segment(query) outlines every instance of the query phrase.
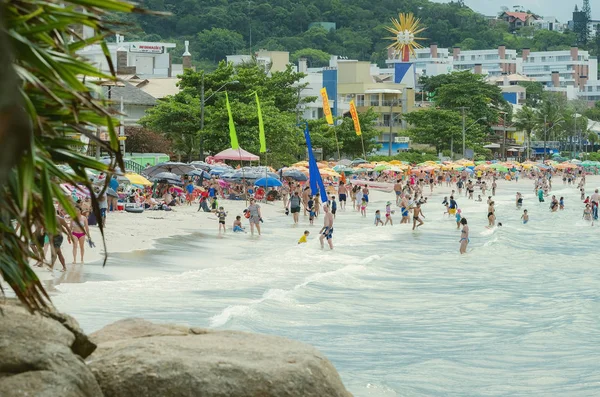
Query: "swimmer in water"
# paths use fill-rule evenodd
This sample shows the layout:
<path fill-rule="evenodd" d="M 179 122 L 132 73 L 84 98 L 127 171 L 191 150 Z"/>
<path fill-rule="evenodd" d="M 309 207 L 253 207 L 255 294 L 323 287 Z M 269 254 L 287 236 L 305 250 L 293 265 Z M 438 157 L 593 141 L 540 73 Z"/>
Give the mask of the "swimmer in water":
<path fill-rule="evenodd" d="M 413 229 L 411 230 L 414 230 L 424 224 L 425 223 L 421 220 L 420 216 L 424 216 L 422 217 L 425 218 L 424 214 L 422 212 L 420 203 L 417 203 L 416 207 L 413 210 Z"/>
<path fill-rule="evenodd" d="M 525 209 L 521 218 L 523 222 L 523 224 L 527 224 L 529 220 L 529 218 L 528 211 Z"/>
<path fill-rule="evenodd" d="M 461 232 L 460 247 L 460 252 L 461 254 L 465 254 L 469 241 L 470 243 L 469 236 L 469 227 L 468 227 L 466 218 L 462 218 L 460 222 L 460 223 L 463 227 Z"/>

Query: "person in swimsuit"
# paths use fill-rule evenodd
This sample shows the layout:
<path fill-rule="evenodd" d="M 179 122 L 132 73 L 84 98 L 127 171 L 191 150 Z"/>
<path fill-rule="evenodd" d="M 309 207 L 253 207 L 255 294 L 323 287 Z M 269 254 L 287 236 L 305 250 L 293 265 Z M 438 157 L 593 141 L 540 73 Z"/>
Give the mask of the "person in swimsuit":
<path fill-rule="evenodd" d="M 323 209 L 324 213 L 324 226 L 320 232 L 321 235 L 319 239 L 320 240 L 321 248 L 324 248 L 324 240 L 326 239 L 329 245 L 330 249 L 333 249 L 332 237 L 333 231 L 333 224 L 334 220 L 332 215 L 329 210 L 329 205 L 325 204 Z"/>
<path fill-rule="evenodd" d="M 364 217 L 366 217 L 366 209 L 368 204 L 367 203 L 366 199 L 363 197 L 361 202 L 360 209 L 361 215 Z"/>
<path fill-rule="evenodd" d="M 402 214 L 401 224 L 409 223 L 409 196 L 406 196 L 402 198 L 401 203 L 401 216 Z"/>
<path fill-rule="evenodd" d="M 375 221 L 374 219 L 375 226 L 378 226 L 380 223 L 383 227 L 385 225 L 381 219 L 381 215 L 380 210 L 376 210 L 375 215 Z"/>
<path fill-rule="evenodd" d="M 259 205 L 255 203 L 255 199 L 251 197 L 250 202 L 248 209 L 250 214 L 249 223 L 250 221 L 251 234 L 254 235 L 254 227 L 256 227 L 259 236 L 261 235 L 260 224 L 262 217 L 260 207 Z"/>
<path fill-rule="evenodd" d="M 399 178 L 394 185 L 394 189 L 396 196 L 396 205 L 399 205 L 400 199 L 401 201 L 402 187 L 401 181 Z"/>
<path fill-rule="evenodd" d="M 388 224 L 388 221 L 392 227 L 393 225 L 393 223 L 391 215 L 392 214 L 391 207 L 391 203 L 389 200 L 386 204 L 386 220 L 384 226 Z"/>
<path fill-rule="evenodd" d="M 347 189 L 345 185 L 341 182 L 340 182 L 338 190 L 338 196 L 340 205 L 340 209 L 345 209 L 346 202 L 347 198 Z"/>
<path fill-rule="evenodd" d="M 469 227 L 468 227 L 466 218 L 462 218 L 460 222 L 463 227 L 461 232 L 460 247 L 460 252 L 461 254 L 465 254 L 467 249 L 468 243 L 470 242 L 469 237 Z"/>
<path fill-rule="evenodd" d="M 241 220 L 241 216 L 238 215 L 233 223 L 233 232 L 245 232 L 244 228 L 243 228 Z"/>
<path fill-rule="evenodd" d="M 489 223 L 489 227 L 493 227 L 495 224 L 495 216 L 494 201 L 491 201 L 489 204 L 488 209 L 488 213 L 487 215 Z"/>
<path fill-rule="evenodd" d="M 368 204 L 369 201 L 369 192 L 368 185 L 364 185 L 366 186 L 362 189 L 363 194 L 362 198 L 363 197 Z"/>
<path fill-rule="evenodd" d="M 420 216 L 424 216 L 422 217 L 425 218 L 424 214 L 422 212 L 420 203 L 417 203 L 417 204 L 413 211 L 413 229 L 411 230 L 414 230 L 424 224 L 425 223 L 421 220 Z"/>
<path fill-rule="evenodd" d="M 72 219 L 70 225 L 71 233 L 73 237 L 73 264 L 77 264 L 76 260 L 78 248 L 79 246 L 80 252 L 81 264 L 85 263 L 84 262 L 85 242 L 85 235 L 89 236 L 89 232 L 88 221 L 86 217 L 82 215 L 81 209 L 78 207 L 76 207 L 76 212 L 77 216 L 76 219 Z"/>
<path fill-rule="evenodd" d="M 529 218 L 528 211 L 525 209 L 521 218 L 523 222 L 523 224 L 527 224 L 529 220 Z"/>
<path fill-rule="evenodd" d="M 222 227 L 224 233 L 225 231 L 226 233 L 225 219 L 227 215 L 227 213 L 221 205 L 217 213 L 219 227 L 219 231 L 220 233 Z"/>
<path fill-rule="evenodd" d="M 588 204 L 587 203 L 583 213 L 583 219 L 587 221 L 592 221 L 593 217 L 593 212 L 591 206 Z"/>

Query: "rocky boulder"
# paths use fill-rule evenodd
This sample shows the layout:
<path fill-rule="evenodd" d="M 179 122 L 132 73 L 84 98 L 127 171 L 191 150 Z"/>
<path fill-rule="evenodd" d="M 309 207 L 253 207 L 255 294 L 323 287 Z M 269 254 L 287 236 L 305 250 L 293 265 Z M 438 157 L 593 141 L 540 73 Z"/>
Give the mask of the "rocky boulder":
<path fill-rule="evenodd" d="M 114 323 L 91 335 L 91 339 L 98 344 L 98 348 L 87 361 L 103 391 L 105 397 L 154 397 L 158 396 L 181 397 L 292 397 L 341 397 L 352 396 L 345 389 L 335 368 L 319 351 L 308 345 L 279 337 L 231 331 L 218 331 L 169 325 L 161 325 L 137 319 L 129 319 Z"/>
<path fill-rule="evenodd" d="M 25 396 L 46 397 L 102 397 L 102 392 L 93 374 L 83 360 L 94 351 L 95 347 L 82 332 L 74 319 L 53 310 L 42 313 L 32 314 L 13 298 L 0 301 L 0 396 L 7 397 Z"/>

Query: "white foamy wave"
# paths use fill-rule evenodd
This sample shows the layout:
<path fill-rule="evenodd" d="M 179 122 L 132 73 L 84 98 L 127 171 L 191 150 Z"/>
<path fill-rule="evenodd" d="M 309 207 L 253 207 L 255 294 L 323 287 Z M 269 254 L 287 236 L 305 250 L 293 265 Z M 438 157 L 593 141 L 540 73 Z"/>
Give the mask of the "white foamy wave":
<path fill-rule="evenodd" d="M 252 307 L 248 305 L 236 305 L 234 306 L 229 306 L 220 313 L 210 318 L 210 326 L 216 328 L 224 325 L 228 322 L 234 317 L 241 317 L 250 315 L 254 313 L 254 311 Z"/>
<path fill-rule="evenodd" d="M 362 260 L 360 263 L 364 265 L 368 264 L 381 259 L 381 256 L 377 255 L 372 255 Z"/>

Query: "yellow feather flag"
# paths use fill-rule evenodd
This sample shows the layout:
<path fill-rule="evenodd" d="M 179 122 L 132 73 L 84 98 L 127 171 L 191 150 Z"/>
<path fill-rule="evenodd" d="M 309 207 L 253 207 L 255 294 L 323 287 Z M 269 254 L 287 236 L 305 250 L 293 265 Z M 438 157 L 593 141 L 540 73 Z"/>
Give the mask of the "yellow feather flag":
<path fill-rule="evenodd" d="M 323 105 L 323 111 L 328 125 L 333 125 L 333 119 L 326 88 L 322 88 L 320 91 L 322 97 Z"/>
<path fill-rule="evenodd" d="M 359 119 L 354 100 L 351 100 L 350 105 L 350 110 L 351 116 L 353 120 L 356 133 L 359 137 L 361 134 L 361 128 Z"/>
<path fill-rule="evenodd" d="M 226 106 L 229 118 L 229 128 L 230 132 L 231 148 L 234 149 L 238 149 L 239 147 L 236 131 L 231 111 L 230 102 L 229 104 L 228 95 L 226 91 Z"/>

